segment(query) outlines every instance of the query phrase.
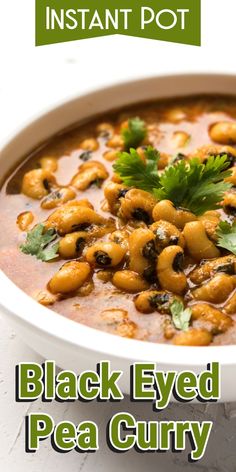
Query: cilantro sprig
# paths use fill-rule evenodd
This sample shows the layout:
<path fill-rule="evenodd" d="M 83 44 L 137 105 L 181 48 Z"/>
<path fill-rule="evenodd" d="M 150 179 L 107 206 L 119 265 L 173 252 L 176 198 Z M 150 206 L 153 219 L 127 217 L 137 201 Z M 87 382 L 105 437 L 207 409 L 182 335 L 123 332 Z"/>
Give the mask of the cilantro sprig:
<path fill-rule="evenodd" d="M 186 161 L 181 161 L 175 165 L 169 166 L 160 177 L 160 188 L 152 190 L 158 200 L 168 199 L 172 201 L 176 206 L 180 206 L 186 208 L 195 214 L 199 215 L 210 209 L 212 210 L 217 209 L 219 204 L 222 199 L 224 194 L 231 186 L 231 185 L 223 180 L 230 176 L 231 172 L 226 170 L 229 165 L 226 154 L 222 156 L 210 156 L 205 164 L 202 164 L 197 158 L 190 160 L 187 164 Z"/>
<path fill-rule="evenodd" d="M 114 169 L 120 176 L 125 185 L 130 186 L 134 186 L 141 189 L 150 192 L 158 184 L 159 180 L 158 172 L 157 167 L 160 156 L 158 152 L 150 146 L 145 150 L 146 163 L 142 160 L 135 149 L 130 148 L 130 153 L 126 152 L 122 152 L 117 160 L 113 166 Z"/>
<path fill-rule="evenodd" d="M 157 168 L 159 153 L 150 146 L 149 146 L 146 152 L 146 164 L 142 160 L 135 150 L 131 149 L 129 153 L 125 152 L 121 153 L 113 167 L 124 183 L 128 186 L 133 186 L 147 191 L 153 194 L 157 200 L 167 199 L 172 201 L 175 206 L 185 208 L 191 211 L 197 215 L 200 215 L 208 210 L 217 209 L 225 192 L 231 188 L 231 184 L 223 180 L 231 175 L 231 171 L 226 169 L 230 166 L 226 155 L 220 156 L 210 156 L 205 165 L 195 158 L 188 161 L 182 160 L 176 164 L 169 165 L 163 172 L 159 174 Z"/>
<path fill-rule="evenodd" d="M 185 309 L 183 304 L 180 300 L 174 299 L 170 306 L 170 309 L 172 317 L 172 321 L 176 329 L 185 331 L 188 330 L 190 321 L 192 314 L 192 312 L 190 308 Z"/>
<path fill-rule="evenodd" d="M 45 230 L 45 226 L 40 223 L 27 233 L 26 242 L 20 246 L 20 250 L 24 253 L 30 255 L 36 256 L 36 258 L 45 262 L 49 261 L 56 258 L 58 254 L 57 255 L 59 244 L 60 243 L 50 244 L 58 237 L 54 229 L 49 229 Z"/>
<path fill-rule="evenodd" d="M 218 239 L 217 245 L 227 250 L 236 255 L 236 221 L 232 224 L 229 223 L 225 221 L 221 221 L 219 224 L 216 232 Z"/>
<path fill-rule="evenodd" d="M 123 128 L 121 132 L 122 138 L 123 138 L 126 150 L 130 150 L 130 148 L 137 148 L 141 143 L 147 135 L 147 131 L 145 123 L 139 117 L 135 117 L 128 120 L 128 127 Z"/>

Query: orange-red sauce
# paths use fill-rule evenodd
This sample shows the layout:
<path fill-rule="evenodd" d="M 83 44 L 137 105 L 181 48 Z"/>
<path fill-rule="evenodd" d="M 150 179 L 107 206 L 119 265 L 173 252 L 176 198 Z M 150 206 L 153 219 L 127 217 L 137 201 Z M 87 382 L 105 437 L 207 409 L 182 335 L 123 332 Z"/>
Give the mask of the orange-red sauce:
<path fill-rule="evenodd" d="M 17 216 L 24 211 L 32 211 L 34 218 L 33 225 L 46 220 L 48 216 L 54 210 L 43 210 L 40 206 L 40 201 L 31 199 L 21 193 L 22 177 L 26 171 L 36 168 L 41 157 L 46 155 L 58 158 L 58 169 L 55 174 L 58 185 L 68 185 L 82 163 L 80 156 L 83 151 L 80 147 L 80 143 L 86 138 L 97 137 L 99 144 L 98 150 L 92 153 L 92 159 L 103 163 L 112 176 L 112 163 L 105 160 L 103 155 L 109 149 L 106 144 L 108 137 L 96 135 L 96 125 L 102 122 L 110 122 L 118 131 L 121 122 L 129 117 L 138 116 L 145 121 L 149 129 L 148 137 L 151 144 L 160 151 L 172 156 L 179 152 L 188 155 L 200 147 L 212 142 L 209 135 L 209 126 L 220 120 L 236 120 L 236 98 L 228 97 L 194 97 L 156 102 L 132 107 L 96 118 L 87 123 L 79 124 L 72 129 L 54 137 L 42 147 L 26 157 L 6 179 L 3 183 L 0 195 L 0 267 L 10 279 L 30 296 L 36 297 L 38 292 L 46 288 L 49 280 L 65 261 L 59 260 L 46 263 L 23 253 L 19 250 L 19 246 L 25 239 L 26 234 L 20 230 L 16 223 Z M 146 315 L 139 313 L 133 303 L 134 295 L 118 291 L 111 282 L 105 283 L 98 278 L 96 269 L 93 276 L 94 290 L 87 296 L 72 295 L 64 297 L 53 304 L 51 308 L 64 316 L 80 323 L 114 333 L 114 325 L 107 323 L 100 315 L 103 310 L 115 308 L 127 310 L 129 320 L 135 324 L 135 331 L 134 338 L 157 342 L 171 342 L 163 336 L 163 322 L 166 317 L 156 312 Z M 104 183 L 101 188 L 94 186 L 83 192 L 77 191 L 77 198 L 87 198 L 93 205 L 95 210 L 107 218 L 107 214 L 103 209 L 104 196 L 103 191 Z M 186 131 L 191 137 L 183 148 L 175 148 L 173 141 L 173 134 L 178 131 Z M 236 327 L 225 333 L 214 338 L 214 343 L 236 343 Z M 183 113 L 181 119 L 176 121 L 168 118 L 170 111 L 177 108 Z"/>

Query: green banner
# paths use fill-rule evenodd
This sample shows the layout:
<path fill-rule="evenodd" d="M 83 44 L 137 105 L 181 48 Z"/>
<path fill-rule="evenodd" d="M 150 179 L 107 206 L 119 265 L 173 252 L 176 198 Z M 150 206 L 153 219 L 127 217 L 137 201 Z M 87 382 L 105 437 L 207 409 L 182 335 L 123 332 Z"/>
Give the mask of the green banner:
<path fill-rule="evenodd" d="M 201 0 L 83 0 L 36 0 L 36 46 L 69 41 L 118 34 L 200 46 L 201 44 Z"/>

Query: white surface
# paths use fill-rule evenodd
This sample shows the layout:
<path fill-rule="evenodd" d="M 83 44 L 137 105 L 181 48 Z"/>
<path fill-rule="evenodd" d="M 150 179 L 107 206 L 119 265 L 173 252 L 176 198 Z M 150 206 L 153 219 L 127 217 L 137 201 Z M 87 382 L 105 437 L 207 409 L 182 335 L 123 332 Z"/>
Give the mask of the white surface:
<path fill-rule="evenodd" d="M 236 72 L 236 64 L 234 59 L 236 0 L 227 0 L 223 10 L 223 4 L 214 0 L 203 0 L 203 44 L 200 48 L 161 43 L 141 39 L 122 37 L 105 38 L 38 48 L 34 47 L 34 35 L 33 0 L 13 0 L 9 2 L 1 2 L 1 16 L 0 41 L 1 47 L 0 108 L 1 118 L 0 139 L 5 137 L 16 127 L 45 106 L 92 85 L 135 76 L 170 71 L 209 71 Z M 213 419 L 215 425 L 205 457 L 200 463 L 188 465 L 186 461 L 187 454 L 139 454 L 133 451 L 127 454 L 112 454 L 105 444 L 104 428 L 108 418 L 119 409 L 132 411 L 135 416 L 147 419 L 155 416 L 151 411 L 150 405 L 130 404 L 127 399 L 121 404 L 81 403 L 67 404 L 54 403 L 42 405 L 38 402 L 27 404 L 14 402 L 14 365 L 23 360 L 38 360 L 37 356 L 23 344 L 4 324 L 0 322 L 0 463 L 2 472 L 40 472 L 43 468 L 50 472 L 109 471 L 117 472 L 123 469 L 140 472 L 145 468 L 151 471 L 168 472 L 172 470 L 179 472 L 184 466 L 186 470 L 205 472 L 235 472 L 235 456 L 236 406 L 232 405 L 219 406 L 214 404 L 193 406 L 173 405 L 159 416 L 170 419 Z M 48 412 L 58 421 L 64 418 L 79 422 L 83 418 L 95 419 L 100 426 L 101 443 L 99 453 L 81 456 L 77 453 L 59 454 L 52 450 L 49 443 L 45 441 L 37 454 L 24 454 L 24 416 L 27 412 L 40 410 Z"/>

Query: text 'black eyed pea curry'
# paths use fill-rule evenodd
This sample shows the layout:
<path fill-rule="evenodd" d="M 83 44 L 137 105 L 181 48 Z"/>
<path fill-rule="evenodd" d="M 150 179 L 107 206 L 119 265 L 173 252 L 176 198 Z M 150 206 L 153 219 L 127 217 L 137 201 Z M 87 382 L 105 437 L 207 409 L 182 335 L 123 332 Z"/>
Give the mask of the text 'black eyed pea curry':
<path fill-rule="evenodd" d="M 71 319 L 92 327 L 128 338 L 179 345 L 201 346 L 236 343 L 236 146 L 236 97 L 197 96 L 143 104 L 114 112 L 78 126 L 55 137 L 24 160 L 4 182 L 0 196 L 0 267 L 16 284 L 40 303 Z"/>

